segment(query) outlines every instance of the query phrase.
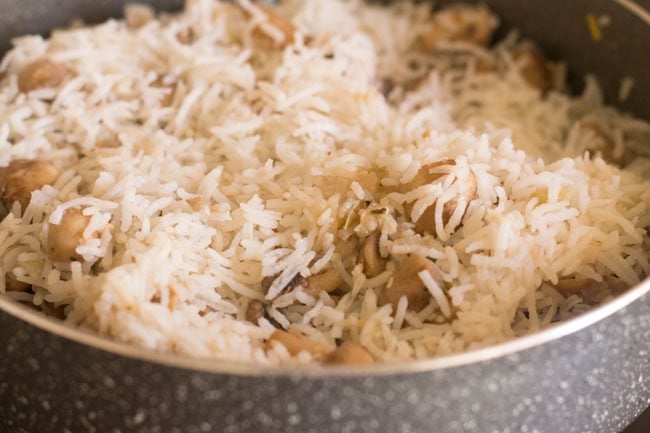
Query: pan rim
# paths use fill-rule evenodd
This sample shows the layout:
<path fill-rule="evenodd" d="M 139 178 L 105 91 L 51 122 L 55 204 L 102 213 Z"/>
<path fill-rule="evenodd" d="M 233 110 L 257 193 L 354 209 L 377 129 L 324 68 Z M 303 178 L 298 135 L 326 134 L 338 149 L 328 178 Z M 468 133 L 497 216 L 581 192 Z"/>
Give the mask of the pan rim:
<path fill-rule="evenodd" d="M 399 375 L 430 372 L 472 365 L 501 358 L 550 343 L 589 327 L 619 312 L 634 302 L 641 302 L 641 298 L 650 293 L 650 279 L 649 277 L 625 293 L 589 311 L 531 334 L 493 345 L 464 352 L 421 360 L 389 363 L 379 363 L 368 366 L 323 366 L 314 364 L 300 365 L 264 366 L 252 362 L 248 363 L 204 358 L 194 358 L 186 355 L 156 352 L 122 342 L 112 340 L 105 336 L 80 328 L 75 327 L 45 315 L 0 294 L 0 310 L 18 320 L 61 338 L 83 346 L 117 356 L 164 366 L 212 374 L 255 377 L 298 376 L 317 378 L 324 378 L 342 376 L 370 376 Z"/>

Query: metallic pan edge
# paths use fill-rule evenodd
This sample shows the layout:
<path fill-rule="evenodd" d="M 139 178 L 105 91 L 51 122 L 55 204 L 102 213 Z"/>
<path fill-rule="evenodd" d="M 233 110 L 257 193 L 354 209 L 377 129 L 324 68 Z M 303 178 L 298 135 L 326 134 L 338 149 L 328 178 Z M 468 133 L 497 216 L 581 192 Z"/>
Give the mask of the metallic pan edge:
<path fill-rule="evenodd" d="M 633 302 L 650 293 L 650 279 L 646 279 L 626 293 L 598 307 L 572 319 L 557 324 L 535 333 L 499 344 L 462 353 L 439 357 L 426 360 L 400 363 L 385 363 L 361 367 L 324 367 L 317 365 L 295 365 L 275 367 L 260 366 L 256 364 L 216 360 L 207 358 L 194 358 L 182 355 L 155 352 L 109 339 L 86 330 L 75 328 L 60 321 L 45 316 L 0 295 L 0 309 L 20 320 L 64 338 L 108 352 L 144 361 L 181 368 L 212 373 L 246 376 L 313 376 L 322 377 L 333 376 L 384 375 L 407 374 L 417 372 L 441 370 L 489 360 L 518 352 L 553 341 L 581 330 L 621 310 Z"/>

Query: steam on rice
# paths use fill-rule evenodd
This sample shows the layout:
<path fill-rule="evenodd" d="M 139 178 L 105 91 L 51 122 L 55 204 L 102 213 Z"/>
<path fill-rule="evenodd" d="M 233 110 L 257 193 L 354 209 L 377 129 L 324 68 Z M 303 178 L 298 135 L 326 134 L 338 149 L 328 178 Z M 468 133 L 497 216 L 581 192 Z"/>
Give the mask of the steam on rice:
<path fill-rule="evenodd" d="M 110 20 L 101 25 L 54 31 L 50 39 L 34 36 L 19 37 L 0 64 L 0 168 L 20 159 L 42 159 L 62 172 L 57 181 L 33 192 L 28 207 L 9 202 L 0 226 L 0 291 L 20 302 L 61 307 L 67 322 L 148 349 L 270 365 L 319 360 L 305 351 L 294 357 L 281 345 L 264 345 L 275 329 L 291 329 L 331 349 L 340 339 L 360 342 L 377 360 L 394 361 L 439 356 L 505 341 L 572 316 L 593 306 L 582 292 L 568 293 L 560 289 L 567 279 L 635 285 L 650 272 L 647 252 L 650 197 L 647 159 L 626 160 L 633 150 L 649 144 L 650 126 L 604 105 L 594 78 L 578 98 L 562 93 L 562 67 L 554 68 L 554 89 L 544 92 L 528 84 L 523 73 L 526 63 L 512 54 L 520 40 L 513 34 L 491 48 L 450 40 L 439 42 L 435 52 L 424 52 L 418 40 L 434 19 L 428 5 L 402 2 L 388 8 L 352 0 L 286 0 L 274 11 L 286 24 L 280 26 L 267 11 L 246 0 L 240 7 L 211 0 L 189 0 L 181 14 L 156 16 L 148 8 L 131 9 L 126 21 Z M 405 258 L 416 253 L 436 263 L 440 282 L 424 271 L 418 274 L 428 297 L 424 307 L 416 311 L 405 295 L 395 304 L 378 305 L 381 293 L 395 287 L 393 275 Z M 48 254 L 48 233 L 75 207 L 87 218 L 73 261 L 56 262 Z M 66 80 L 57 86 L 22 92 L 17 81 L 21 70 L 44 56 L 66 68 Z M 380 272 L 370 277 L 358 258 L 359 242 L 377 231 Z M 310 290 L 310 277 L 335 268 L 341 281 L 336 290 Z M 256 324 L 246 321 L 246 310 L 253 300 L 265 303 L 265 313 Z M 416 223 L 431 207 L 435 232 L 418 232 Z M 475 195 L 453 202 L 466 189 L 468 172 L 475 177 Z M 437 178 L 414 187 L 419 172 Z M 625 98 L 633 88 L 629 83 L 620 91 Z M 482 70 L 483 61 L 499 66 Z"/>

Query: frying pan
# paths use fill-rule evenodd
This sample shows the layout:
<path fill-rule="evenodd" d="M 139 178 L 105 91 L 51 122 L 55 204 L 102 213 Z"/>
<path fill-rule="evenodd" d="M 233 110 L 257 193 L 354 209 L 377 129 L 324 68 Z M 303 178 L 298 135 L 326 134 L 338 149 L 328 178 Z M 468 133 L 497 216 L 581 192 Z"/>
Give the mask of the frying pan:
<path fill-rule="evenodd" d="M 266 368 L 148 352 L 78 330 L 0 297 L 0 432 L 192 433 L 197 432 L 255 433 L 458 432 L 528 432 L 553 433 L 619 432 L 650 404 L 650 281 L 645 281 L 612 301 L 581 316 L 526 337 L 476 351 L 419 362 L 353 368 L 308 366 L 297 368 Z M 504 28 L 515 26 L 537 41 L 553 58 L 570 60 L 570 84 L 579 92 L 583 74 L 594 71 L 600 79 L 608 101 L 643 118 L 650 119 L 650 55 L 650 20 L 642 8 L 650 8 L 650 0 L 635 4 L 625 0 L 492 0 L 488 4 L 503 18 Z M 46 33 L 78 16 L 91 23 L 120 15 L 124 0 L 23 0 L 0 0 L 0 53 L 7 49 L 12 36 L 28 33 Z M 592 41 L 584 20 L 588 13 L 610 17 L 601 42 Z M 635 92 L 623 104 L 616 100 L 620 82 L 625 76 L 635 78 Z M 180 1 L 153 2 L 159 9 L 178 10 Z"/>

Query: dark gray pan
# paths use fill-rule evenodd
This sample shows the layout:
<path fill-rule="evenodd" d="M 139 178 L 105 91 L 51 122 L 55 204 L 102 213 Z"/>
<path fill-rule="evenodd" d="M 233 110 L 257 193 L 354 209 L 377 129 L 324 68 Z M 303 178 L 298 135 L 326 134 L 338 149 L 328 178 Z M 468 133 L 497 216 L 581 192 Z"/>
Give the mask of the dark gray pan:
<path fill-rule="evenodd" d="M 617 299 L 582 316 L 526 338 L 482 350 L 421 362 L 363 368 L 325 369 L 316 367 L 272 369 L 149 353 L 70 328 L 0 297 L 0 432 L 143 433 L 245 432 L 250 433 L 465 432 L 556 433 L 619 432 L 650 403 L 650 282 L 646 281 Z M 578 92 L 584 73 L 595 72 L 601 80 L 609 102 L 650 120 L 650 28 L 647 14 L 636 13 L 615 0 L 492 0 L 488 4 L 504 18 L 504 28 L 515 26 L 538 41 L 552 58 L 569 59 L 572 87 Z M 92 23 L 120 15 L 124 0 L 0 0 L 0 53 L 8 48 L 10 37 L 26 33 L 46 33 L 78 16 Z M 592 40 L 584 22 L 588 13 L 609 15 L 611 22 L 599 44 Z M 635 78 L 635 93 L 623 104 L 616 100 L 621 79 L 628 76 Z M 150 2 L 169 11 L 179 8 L 179 1 Z M 650 1 L 638 2 L 648 9 Z"/>

